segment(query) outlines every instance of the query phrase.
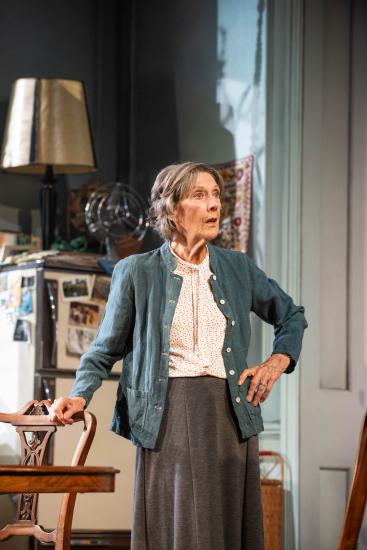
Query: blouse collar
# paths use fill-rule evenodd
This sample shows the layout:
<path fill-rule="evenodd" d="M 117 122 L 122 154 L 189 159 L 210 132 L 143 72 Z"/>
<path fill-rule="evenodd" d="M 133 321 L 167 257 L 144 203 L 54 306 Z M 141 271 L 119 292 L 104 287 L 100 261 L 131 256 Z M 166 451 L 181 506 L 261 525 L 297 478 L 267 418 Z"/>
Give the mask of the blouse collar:
<path fill-rule="evenodd" d="M 197 271 L 201 271 L 205 269 L 209 266 L 209 258 L 208 247 L 206 244 L 206 254 L 203 260 L 200 264 L 195 264 L 184 260 L 177 255 L 173 250 L 170 241 L 169 243 L 169 247 L 170 251 L 175 258 L 177 258 L 177 260 L 178 264 L 182 266 L 191 270 Z"/>

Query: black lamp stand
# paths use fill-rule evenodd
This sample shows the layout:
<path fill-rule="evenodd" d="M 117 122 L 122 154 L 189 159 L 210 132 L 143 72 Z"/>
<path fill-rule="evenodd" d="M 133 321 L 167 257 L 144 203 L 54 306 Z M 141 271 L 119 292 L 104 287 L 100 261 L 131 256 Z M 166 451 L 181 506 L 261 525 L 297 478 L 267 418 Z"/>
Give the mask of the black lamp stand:
<path fill-rule="evenodd" d="M 41 228 L 42 236 L 42 250 L 49 250 L 54 241 L 56 215 L 57 193 L 55 188 L 56 180 L 54 176 L 52 165 L 47 165 L 45 174 L 42 180 L 42 187 L 40 193 Z"/>

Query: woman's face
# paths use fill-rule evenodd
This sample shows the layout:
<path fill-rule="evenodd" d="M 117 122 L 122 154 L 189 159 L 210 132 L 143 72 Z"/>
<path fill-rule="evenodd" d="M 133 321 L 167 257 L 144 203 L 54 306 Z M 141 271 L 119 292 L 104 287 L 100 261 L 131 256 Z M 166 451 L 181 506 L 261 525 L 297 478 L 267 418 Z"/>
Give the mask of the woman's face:
<path fill-rule="evenodd" d="M 173 221 L 175 222 L 177 231 L 189 241 L 193 241 L 203 238 L 207 241 L 210 241 L 217 237 L 219 231 L 220 211 L 221 207 L 220 194 L 220 188 L 212 176 L 206 172 L 201 172 L 196 175 L 188 196 L 180 200 L 175 211 L 172 216 Z"/>

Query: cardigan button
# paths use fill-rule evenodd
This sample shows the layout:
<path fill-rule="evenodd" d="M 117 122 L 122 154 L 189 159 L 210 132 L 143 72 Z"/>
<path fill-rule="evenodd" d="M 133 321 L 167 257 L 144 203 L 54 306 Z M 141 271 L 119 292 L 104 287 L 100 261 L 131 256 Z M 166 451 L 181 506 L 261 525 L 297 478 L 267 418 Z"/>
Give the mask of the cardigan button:
<path fill-rule="evenodd" d="M 240 403 L 241 400 L 240 397 L 236 397 L 235 401 L 238 403 Z"/>
<path fill-rule="evenodd" d="M 226 350 L 227 353 L 230 353 L 231 352 L 231 348 L 229 347 L 227 347 Z"/>
<path fill-rule="evenodd" d="M 232 326 L 236 325 L 235 324 L 235 320 L 232 320 L 231 323 Z"/>
<path fill-rule="evenodd" d="M 220 299 L 220 303 L 223 304 L 225 304 L 225 300 L 224 299 Z"/>
<path fill-rule="evenodd" d="M 232 368 L 229 372 L 230 375 L 234 375 L 235 373 L 235 372 Z"/>
<path fill-rule="evenodd" d="M 217 278 L 216 275 L 213 275 L 212 278 L 214 280 L 218 279 Z"/>

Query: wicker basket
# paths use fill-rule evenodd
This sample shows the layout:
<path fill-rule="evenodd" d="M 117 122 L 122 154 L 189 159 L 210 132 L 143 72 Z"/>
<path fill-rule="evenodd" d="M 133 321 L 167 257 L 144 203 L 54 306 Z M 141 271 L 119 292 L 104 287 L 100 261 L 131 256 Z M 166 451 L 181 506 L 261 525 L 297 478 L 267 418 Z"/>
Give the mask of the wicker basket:
<path fill-rule="evenodd" d="M 284 479 L 284 460 L 280 454 L 270 451 L 260 451 L 261 477 L 261 487 L 263 510 L 264 531 L 265 543 L 265 550 L 281 550 L 282 546 L 282 529 L 283 507 L 284 489 L 283 485 Z M 280 479 L 270 479 L 271 473 L 278 467 L 280 467 Z M 262 467 L 266 464 L 266 470 Z"/>

